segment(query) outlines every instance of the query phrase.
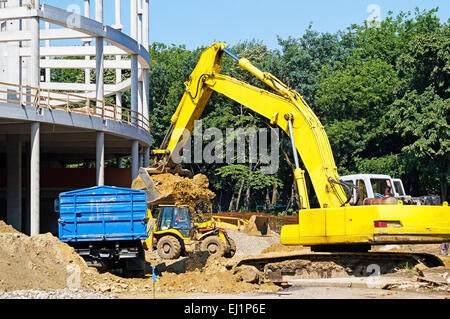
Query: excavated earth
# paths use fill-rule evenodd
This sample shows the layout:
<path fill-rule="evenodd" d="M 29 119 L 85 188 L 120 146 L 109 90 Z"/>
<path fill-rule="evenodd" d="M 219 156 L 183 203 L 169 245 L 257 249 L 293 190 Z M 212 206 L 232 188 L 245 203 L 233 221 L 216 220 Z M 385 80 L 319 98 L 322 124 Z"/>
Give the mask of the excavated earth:
<path fill-rule="evenodd" d="M 198 208 L 204 210 L 210 205 L 210 201 L 217 195 L 209 189 L 209 180 L 204 174 L 198 174 L 191 178 L 180 176 L 177 174 L 162 173 L 164 174 L 154 174 L 150 176 L 154 184 L 161 194 L 169 196 L 164 198 L 162 202 L 154 202 L 151 204 L 164 204 L 168 203 L 180 206 L 184 205 L 193 208 Z M 137 189 L 146 189 L 145 185 L 139 176 L 132 182 L 132 188 Z"/>

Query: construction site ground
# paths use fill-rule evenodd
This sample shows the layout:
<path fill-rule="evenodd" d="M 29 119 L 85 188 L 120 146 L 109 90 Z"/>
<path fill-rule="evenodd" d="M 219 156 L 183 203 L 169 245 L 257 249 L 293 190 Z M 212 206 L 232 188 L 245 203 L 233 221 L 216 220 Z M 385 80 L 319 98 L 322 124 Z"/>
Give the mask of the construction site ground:
<path fill-rule="evenodd" d="M 237 251 L 233 258 L 213 258 L 203 253 L 199 253 L 174 260 L 161 260 L 156 252 L 146 252 L 146 258 L 149 268 L 165 263 L 168 269 L 154 282 L 151 276 L 144 278 L 125 278 L 109 273 L 99 273 L 96 269 L 87 267 L 84 261 L 72 248 L 49 233 L 30 237 L 17 231 L 0 220 L 0 298 L 38 298 L 42 299 L 59 298 L 149 298 L 256 298 L 260 299 L 269 298 L 343 298 L 347 299 L 386 298 L 390 299 L 403 298 L 434 298 L 443 299 L 449 296 L 448 278 L 450 270 L 450 257 L 439 256 L 445 263 L 445 267 L 430 268 L 422 267 L 399 269 L 394 273 L 380 276 L 388 279 L 385 286 L 373 288 L 339 281 L 325 283 L 319 279 L 308 282 L 294 281 L 281 286 L 272 283 L 252 284 L 241 281 L 234 271 L 233 265 L 241 258 L 257 254 L 266 256 L 288 252 L 308 252 L 308 248 L 299 246 L 293 247 L 282 246 L 276 233 L 271 236 L 251 236 L 235 231 L 229 231 L 230 236 L 236 241 Z M 439 254 L 439 244 L 432 245 L 382 246 L 377 249 L 405 251 L 416 251 Z"/>

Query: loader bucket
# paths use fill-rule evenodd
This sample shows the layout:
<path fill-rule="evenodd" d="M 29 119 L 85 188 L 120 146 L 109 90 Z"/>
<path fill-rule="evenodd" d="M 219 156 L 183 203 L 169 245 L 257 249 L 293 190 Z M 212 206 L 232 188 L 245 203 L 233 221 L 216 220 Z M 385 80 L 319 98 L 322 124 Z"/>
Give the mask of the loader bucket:
<path fill-rule="evenodd" d="M 270 236 L 270 228 L 269 223 L 270 217 L 253 215 L 249 220 L 248 224 L 245 227 L 244 231 L 247 235 L 254 236 Z"/>

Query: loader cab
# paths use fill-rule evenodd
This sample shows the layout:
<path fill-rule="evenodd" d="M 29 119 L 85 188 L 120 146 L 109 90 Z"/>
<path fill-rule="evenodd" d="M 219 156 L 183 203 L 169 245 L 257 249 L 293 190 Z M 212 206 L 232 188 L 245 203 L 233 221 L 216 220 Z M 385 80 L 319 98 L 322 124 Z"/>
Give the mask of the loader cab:
<path fill-rule="evenodd" d="M 157 231 L 163 231 L 171 229 L 175 229 L 179 231 L 184 237 L 190 237 L 193 227 L 191 212 L 188 207 L 166 206 L 161 206 L 159 209 L 159 217 L 157 227 Z"/>

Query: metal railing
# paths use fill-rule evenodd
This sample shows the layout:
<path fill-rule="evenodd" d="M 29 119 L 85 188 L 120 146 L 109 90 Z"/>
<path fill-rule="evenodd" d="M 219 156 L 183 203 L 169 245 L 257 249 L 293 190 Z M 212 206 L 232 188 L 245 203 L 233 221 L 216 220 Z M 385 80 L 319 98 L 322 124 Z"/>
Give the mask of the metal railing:
<path fill-rule="evenodd" d="M 29 86 L 0 82 L 0 102 L 5 102 L 16 103 L 22 106 L 35 106 L 38 108 L 44 108 L 65 110 L 69 112 L 85 114 L 91 116 L 96 116 L 124 123 L 141 128 L 150 133 L 150 127 L 148 118 L 143 114 L 135 111 L 106 101 L 88 97 L 77 94 L 65 92 L 60 92 L 47 89 L 43 89 Z"/>

